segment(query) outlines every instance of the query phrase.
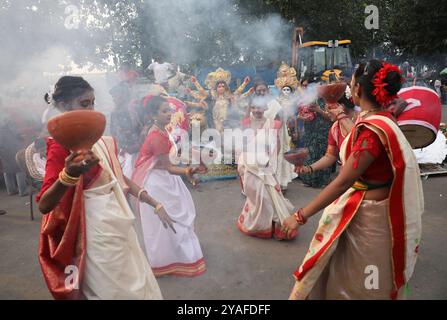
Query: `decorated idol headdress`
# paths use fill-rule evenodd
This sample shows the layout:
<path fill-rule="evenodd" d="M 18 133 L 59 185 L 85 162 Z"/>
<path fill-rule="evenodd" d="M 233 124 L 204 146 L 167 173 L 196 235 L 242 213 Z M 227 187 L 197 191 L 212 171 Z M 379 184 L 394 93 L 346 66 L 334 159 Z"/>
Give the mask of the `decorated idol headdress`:
<path fill-rule="evenodd" d="M 224 81 L 229 87 L 231 80 L 231 73 L 221 68 L 219 68 L 215 71 L 209 73 L 206 78 L 205 81 L 206 86 L 211 90 L 215 90 L 216 84 L 221 81 Z"/>
<path fill-rule="evenodd" d="M 275 81 L 275 86 L 280 90 L 284 87 L 288 86 L 295 90 L 299 87 L 299 82 L 296 76 L 296 71 L 295 69 L 284 62 L 282 62 L 282 63 L 278 70 L 277 74 L 277 78 Z"/>

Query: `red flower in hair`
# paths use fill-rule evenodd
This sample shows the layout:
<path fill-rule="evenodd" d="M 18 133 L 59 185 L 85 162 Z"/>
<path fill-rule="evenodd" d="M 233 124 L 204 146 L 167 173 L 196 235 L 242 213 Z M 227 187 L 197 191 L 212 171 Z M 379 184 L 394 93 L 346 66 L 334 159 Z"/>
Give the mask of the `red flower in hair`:
<path fill-rule="evenodd" d="M 400 74 L 401 72 L 397 66 L 384 62 L 381 69 L 376 73 L 372 82 L 375 88 L 372 92 L 372 95 L 375 96 L 377 102 L 382 106 L 389 106 L 390 102 L 397 98 L 397 94 L 390 95 L 390 94 L 385 87 L 389 84 L 385 82 L 387 75 L 391 72 L 396 72 Z"/>

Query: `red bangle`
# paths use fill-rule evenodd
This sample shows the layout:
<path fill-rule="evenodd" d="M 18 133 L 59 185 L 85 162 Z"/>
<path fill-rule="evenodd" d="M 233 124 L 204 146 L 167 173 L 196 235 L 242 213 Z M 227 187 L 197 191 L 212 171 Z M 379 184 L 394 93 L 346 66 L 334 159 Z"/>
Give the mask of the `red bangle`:
<path fill-rule="evenodd" d="M 301 208 L 296 212 L 294 214 L 295 220 L 297 221 L 299 225 L 304 225 L 307 221 L 307 217 L 306 219 L 303 215 L 303 208 Z"/>

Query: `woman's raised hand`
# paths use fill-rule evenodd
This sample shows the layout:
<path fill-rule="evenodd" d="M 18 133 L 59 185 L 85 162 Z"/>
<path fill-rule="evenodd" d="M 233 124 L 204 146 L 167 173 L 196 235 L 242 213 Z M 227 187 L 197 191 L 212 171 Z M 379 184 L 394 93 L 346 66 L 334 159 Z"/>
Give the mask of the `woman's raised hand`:
<path fill-rule="evenodd" d="M 74 177 L 78 177 L 84 173 L 89 171 L 92 167 L 99 163 L 99 158 L 94 154 L 92 150 L 82 151 L 72 152 L 65 160 L 65 169 L 67 174 Z"/>
<path fill-rule="evenodd" d="M 337 104 L 337 107 L 333 108 L 329 108 L 328 111 L 331 116 L 336 119 L 339 114 L 340 116 L 340 113 L 344 113 L 345 112 L 344 108 L 341 104 Z"/>

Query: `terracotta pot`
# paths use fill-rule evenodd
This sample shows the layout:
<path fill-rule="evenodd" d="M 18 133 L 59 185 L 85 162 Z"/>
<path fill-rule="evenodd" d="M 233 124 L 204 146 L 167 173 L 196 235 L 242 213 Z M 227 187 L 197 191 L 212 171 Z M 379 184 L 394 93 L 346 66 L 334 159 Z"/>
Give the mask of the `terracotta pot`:
<path fill-rule="evenodd" d="M 334 83 L 321 85 L 318 88 L 318 92 L 321 97 L 325 100 L 326 104 L 330 107 L 336 105 L 338 101 L 344 94 L 347 86 L 347 82 L 338 82 Z"/>
<path fill-rule="evenodd" d="M 303 165 L 305 160 L 308 158 L 309 152 L 308 148 L 297 148 L 284 153 L 284 158 L 290 163 L 297 166 L 301 166 Z"/>
<path fill-rule="evenodd" d="M 106 117 L 101 113 L 90 110 L 76 110 L 63 113 L 52 118 L 48 121 L 48 130 L 51 136 L 60 144 L 71 151 L 85 151 L 90 150 L 95 143 L 100 139 L 104 132 L 106 123 Z"/>

